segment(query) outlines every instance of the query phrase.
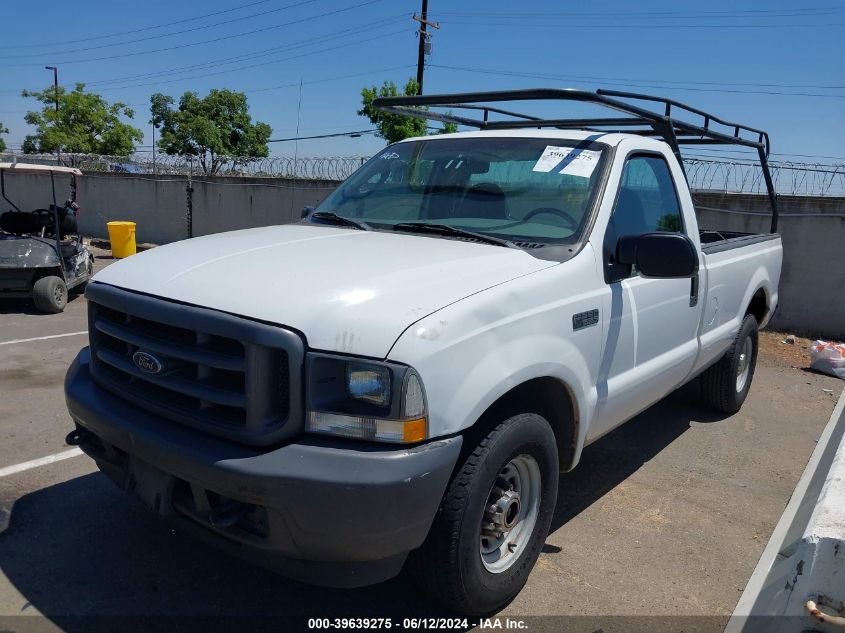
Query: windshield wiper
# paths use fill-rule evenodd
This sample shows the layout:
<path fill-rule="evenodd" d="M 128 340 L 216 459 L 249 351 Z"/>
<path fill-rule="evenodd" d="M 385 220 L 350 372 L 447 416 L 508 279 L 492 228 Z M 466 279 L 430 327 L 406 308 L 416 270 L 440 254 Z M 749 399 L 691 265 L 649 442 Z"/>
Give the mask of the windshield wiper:
<path fill-rule="evenodd" d="M 328 224 L 333 224 L 341 226 L 346 226 L 362 230 L 371 230 L 371 227 L 367 223 L 339 215 L 333 212 L 321 211 L 314 211 L 308 217 L 309 221 L 315 221 L 313 220 L 323 221 Z"/>
<path fill-rule="evenodd" d="M 405 232 L 418 233 L 428 233 L 446 236 L 461 237 L 467 238 L 486 243 L 511 248 L 517 248 L 513 243 L 507 240 L 481 233 L 459 228 L 444 224 L 434 224 L 422 222 L 402 222 L 392 226 L 392 230 Z"/>

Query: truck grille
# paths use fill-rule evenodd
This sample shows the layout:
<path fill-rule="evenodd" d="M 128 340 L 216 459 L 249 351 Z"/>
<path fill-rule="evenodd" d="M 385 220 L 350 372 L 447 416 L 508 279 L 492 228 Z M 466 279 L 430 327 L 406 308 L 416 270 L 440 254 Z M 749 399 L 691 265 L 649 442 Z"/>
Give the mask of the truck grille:
<path fill-rule="evenodd" d="M 91 284 L 88 289 L 92 376 L 100 385 L 137 406 L 169 420 L 250 445 L 267 445 L 293 435 L 302 429 L 301 400 L 301 381 L 303 349 L 301 338 L 291 331 L 203 308 L 176 303 L 99 284 Z"/>

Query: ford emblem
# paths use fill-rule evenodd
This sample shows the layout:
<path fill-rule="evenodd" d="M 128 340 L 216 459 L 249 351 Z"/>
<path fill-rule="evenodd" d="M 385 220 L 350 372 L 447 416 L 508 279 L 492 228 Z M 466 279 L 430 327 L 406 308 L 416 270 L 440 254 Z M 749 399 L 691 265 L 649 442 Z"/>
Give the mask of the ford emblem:
<path fill-rule="evenodd" d="M 133 363 L 141 370 L 146 373 L 153 374 L 160 374 L 164 368 L 163 362 L 155 356 L 149 353 L 139 350 L 134 353 L 132 357 Z"/>

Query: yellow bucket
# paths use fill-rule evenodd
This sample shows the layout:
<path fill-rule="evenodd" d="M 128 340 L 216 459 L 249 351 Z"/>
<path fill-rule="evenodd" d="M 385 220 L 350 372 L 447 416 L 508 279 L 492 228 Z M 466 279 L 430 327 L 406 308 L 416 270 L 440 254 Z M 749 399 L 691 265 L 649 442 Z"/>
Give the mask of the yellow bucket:
<path fill-rule="evenodd" d="M 113 257 L 118 258 L 124 258 L 136 253 L 136 223 L 127 221 L 113 221 L 107 223 L 109 238 Z"/>

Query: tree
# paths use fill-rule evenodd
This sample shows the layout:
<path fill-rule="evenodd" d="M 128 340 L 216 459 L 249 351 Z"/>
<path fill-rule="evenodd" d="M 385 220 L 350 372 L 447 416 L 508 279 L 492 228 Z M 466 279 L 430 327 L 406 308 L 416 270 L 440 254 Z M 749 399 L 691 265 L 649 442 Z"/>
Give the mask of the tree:
<path fill-rule="evenodd" d="M 9 130 L 0 122 L 0 135 L 4 134 L 8 134 Z M 0 152 L 1 152 L 5 151 L 6 147 L 4 139 L 0 136 Z"/>
<path fill-rule="evenodd" d="M 43 104 L 41 111 L 28 111 L 25 116 L 25 122 L 36 127 L 36 133 L 25 137 L 23 148 L 24 153 L 51 153 L 59 150 L 70 153 L 100 154 L 126 156 L 134 151 L 135 143 L 143 140 L 143 133 L 138 129 L 122 121 L 120 117 L 133 118 L 135 112 L 123 102 L 110 104 L 99 95 L 84 92 L 84 84 L 78 83 L 72 91 L 68 92 L 62 86 L 57 89 L 52 86 L 41 92 L 23 90 L 22 96 L 36 99 Z M 59 105 L 58 112 L 55 107 L 57 97 Z"/>
<path fill-rule="evenodd" d="M 374 86 L 362 89 L 362 109 L 358 111 L 359 115 L 368 117 L 371 122 L 376 125 L 377 129 L 376 135 L 392 143 L 414 136 L 423 136 L 427 134 L 427 121 L 403 115 L 384 112 L 377 109 L 373 106 L 373 101 L 378 97 L 399 96 L 398 88 L 393 81 L 385 81 L 380 88 Z M 416 95 L 418 91 L 418 82 L 413 78 L 408 80 L 403 89 L 403 95 Z M 442 129 L 438 130 L 437 133 L 451 133 L 457 131 L 457 125 L 450 123 L 445 123 Z"/>
<path fill-rule="evenodd" d="M 237 163 L 269 155 L 268 141 L 272 131 L 268 124 L 260 122 L 253 123 L 248 111 L 246 94 L 225 89 L 221 90 L 214 89 L 203 99 L 193 92 L 185 92 L 179 100 L 178 108 L 174 108 L 175 101 L 172 97 L 158 93 L 151 96 L 151 123 L 162 131 L 157 146 L 168 155 L 195 155 L 205 174 L 214 175 L 228 160 Z"/>

